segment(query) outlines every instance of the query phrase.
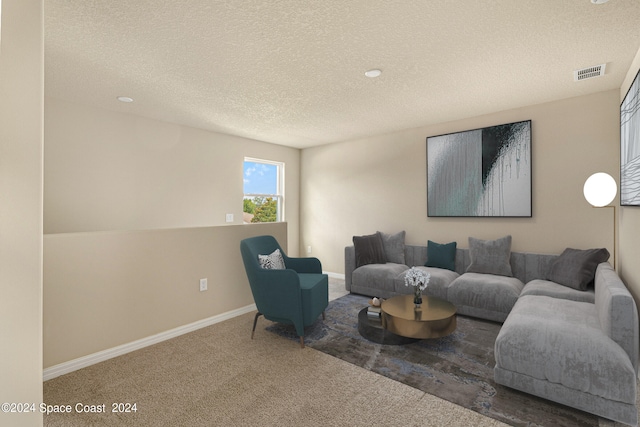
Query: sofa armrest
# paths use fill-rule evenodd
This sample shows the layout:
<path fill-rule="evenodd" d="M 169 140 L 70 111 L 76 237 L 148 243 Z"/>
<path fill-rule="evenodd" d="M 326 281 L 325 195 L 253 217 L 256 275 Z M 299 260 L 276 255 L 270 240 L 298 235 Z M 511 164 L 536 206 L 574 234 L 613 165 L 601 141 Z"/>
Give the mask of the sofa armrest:
<path fill-rule="evenodd" d="M 345 249 L 345 266 L 344 270 L 345 274 L 345 288 L 347 291 L 351 291 L 352 278 L 352 274 L 356 267 L 355 252 L 355 246 L 346 246 Z"/>
<path fill-rule="evenodd" d="M 595 304 L 601 327 L 604 333 L 623 348 L 628 355 L 637 373 L 638 369 L 639 341 L 639 322 L 636 304 L 632 296 L 613 268 L 607 261 L 598 265 L 595 277 Z"/>

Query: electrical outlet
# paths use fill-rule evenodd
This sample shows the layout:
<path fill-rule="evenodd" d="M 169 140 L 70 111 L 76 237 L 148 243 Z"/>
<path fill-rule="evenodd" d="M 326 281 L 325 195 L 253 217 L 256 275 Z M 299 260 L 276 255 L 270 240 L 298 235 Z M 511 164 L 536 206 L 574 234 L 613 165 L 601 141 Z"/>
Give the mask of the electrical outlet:
<path fill-rule="evenodd" d="M 226 214 L 226 222 L 229 223 L 234 221 L 234 214 Z"/>
<path fill-rule="evenodd" d="M 205 291 L 208 289 L 207 278 L 204 278 L 200 279 L 200 291 Z"/>
<path fill-rule="evenodd" d="M 309 244 L 309 246 L 307 246 L 307 254 L 311 254 L 312 252 L 312 248 Z"/>

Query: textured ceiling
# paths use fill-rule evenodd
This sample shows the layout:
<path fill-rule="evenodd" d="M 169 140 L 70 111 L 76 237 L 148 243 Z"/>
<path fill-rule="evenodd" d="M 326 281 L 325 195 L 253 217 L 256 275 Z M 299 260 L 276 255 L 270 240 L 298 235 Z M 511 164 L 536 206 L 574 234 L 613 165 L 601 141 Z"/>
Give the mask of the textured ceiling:
<path fill-rule="evenodd" d="M 188 0 L 46 0 L 45 5 L 45 94 L 51 97 L 273 143 L 302 148 L 471 117 L 620 87 L 640 44 L 640 0 L 612 0 L 602 5 L 592 5 L 589 0 L 461 0 L 457 1 L 357 0 Z M 606 62 L 606 76 L 574 83 L 573 70 Z M 365 70 L 380 67 L 384 73 L 374 80 L 364 76 Z M 122 94 L 136 100 L 126 105 L 115 99 Z"/>

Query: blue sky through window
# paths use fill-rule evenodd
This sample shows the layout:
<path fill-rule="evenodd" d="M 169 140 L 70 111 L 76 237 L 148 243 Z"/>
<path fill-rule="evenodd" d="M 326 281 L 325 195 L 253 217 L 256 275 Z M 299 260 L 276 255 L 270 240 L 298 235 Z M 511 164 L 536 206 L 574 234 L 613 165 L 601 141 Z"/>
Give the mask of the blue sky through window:
<path fill-rule="evenodd" d="M 244 172 L 243 176 L 244 180 L 244 194 L 277 194 L 277 165 L 268 164 L 256 162 L 246 161 L 244 163 Z"/>

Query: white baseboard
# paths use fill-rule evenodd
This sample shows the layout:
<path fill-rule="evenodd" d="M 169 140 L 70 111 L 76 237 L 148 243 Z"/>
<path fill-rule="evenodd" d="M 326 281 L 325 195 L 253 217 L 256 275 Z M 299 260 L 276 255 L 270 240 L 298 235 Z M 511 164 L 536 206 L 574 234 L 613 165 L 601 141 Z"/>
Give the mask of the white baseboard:
<path fill-rule="evenodd" d="M 182 326 L 125 344 L 95 353 L 85 356 L 44 369 L 43 374 L 43 382 L 77 370 L 124 354 L 194 331 L 238 316 L 256 310 L 256 304 L 251 305 L 217 315 L 189 324 Z"/>
<path fill-rule="evenodd" d="M 330 272 L 326 272 L 326 271 L 322 273 L 329 275 L 328 276 L 331 278 L 345 280 L 345 274 L 336 273 Z"/>

